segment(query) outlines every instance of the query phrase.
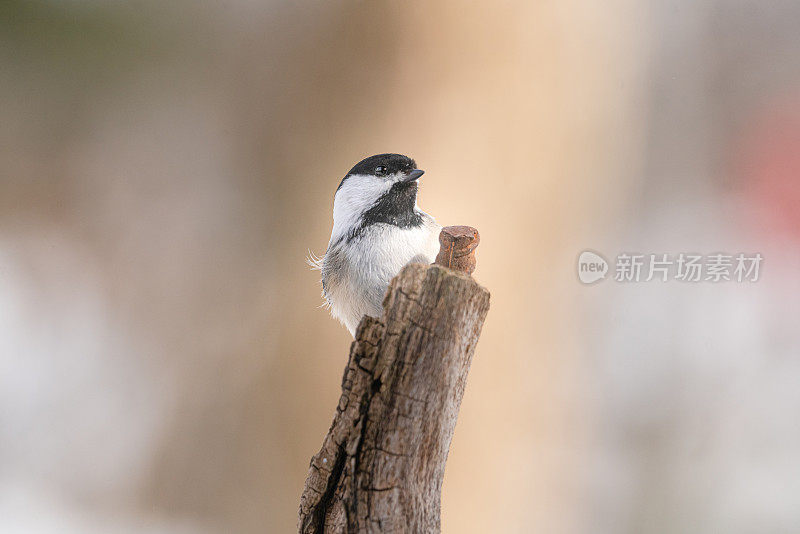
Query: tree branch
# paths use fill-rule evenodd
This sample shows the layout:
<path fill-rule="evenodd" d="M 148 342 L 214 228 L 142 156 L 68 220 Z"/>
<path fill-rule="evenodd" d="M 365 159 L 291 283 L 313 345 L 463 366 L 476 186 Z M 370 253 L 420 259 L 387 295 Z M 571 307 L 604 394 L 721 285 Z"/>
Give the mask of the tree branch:
<path fill-rule="evenodd" d="M 445 464 L 472 357 L 489 305 L 489 293 L 464 273 L 438 265 L 409 264 L 392 281 L 384 300 L 384 313 L 380 319 L 364 317 L 359 325 L 342 381 L 342 392 L 331 427 L 320 450 L 312 459 L 300 505 L 299 528 L 300 533 L 435 532 L 440 531 L 440 500 Z M 447 227 L 440 238 L 446 259 L 460 258 L 460 265 L 474 266 L 473 252 L 479 236 L 463 232 L 465 227 Z"/>

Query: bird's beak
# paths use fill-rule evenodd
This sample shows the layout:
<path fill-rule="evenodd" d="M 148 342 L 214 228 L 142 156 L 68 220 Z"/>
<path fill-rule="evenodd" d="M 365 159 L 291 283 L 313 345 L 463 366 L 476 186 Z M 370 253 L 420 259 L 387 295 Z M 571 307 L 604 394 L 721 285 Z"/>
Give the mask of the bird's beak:
<path fill-rule="evenodd" d="M 406 182 L 410 182 L 414 181 L 418 179 L 423 175 L 425 171 L 419 169 L 415 169 L 406 174 L 401 181 Z"/>

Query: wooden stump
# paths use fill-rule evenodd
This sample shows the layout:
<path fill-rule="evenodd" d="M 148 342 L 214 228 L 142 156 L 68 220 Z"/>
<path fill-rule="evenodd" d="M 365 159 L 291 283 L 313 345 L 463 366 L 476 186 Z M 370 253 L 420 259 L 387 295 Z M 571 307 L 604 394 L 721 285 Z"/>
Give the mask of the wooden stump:
<path fill-rule="evenodd" d="M 472 357 L 489 305 L 489 293 L 467 274 L 437 265 L 409 264 L 392 281 L 384 300 L 384 313 L 380 319 L 364 317 L 358 327 L 342 382 L 342 392 L 333 422 L 320 450 L 312 459 L 300 505 L 299 532 L 306 533 L 438 532 L 440 528 L 440 497 L 445 465 Z"/>

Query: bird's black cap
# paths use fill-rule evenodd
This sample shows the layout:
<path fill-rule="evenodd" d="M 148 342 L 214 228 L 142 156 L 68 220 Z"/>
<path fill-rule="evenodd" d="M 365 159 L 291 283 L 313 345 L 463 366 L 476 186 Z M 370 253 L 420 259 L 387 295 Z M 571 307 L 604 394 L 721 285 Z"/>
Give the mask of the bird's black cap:
<path fill-rule="evenodd" d="M 337 192 L 349 175 L 362 175 L 385 176 L 391 175 L 400 172 L 407 174 L 417 169 L 415 161 L 406 155 L 386 153 L 388 154 L 382 154 L 374 155 L 364 159 L 358 163 L 351 169 L 340 183 Z"/>

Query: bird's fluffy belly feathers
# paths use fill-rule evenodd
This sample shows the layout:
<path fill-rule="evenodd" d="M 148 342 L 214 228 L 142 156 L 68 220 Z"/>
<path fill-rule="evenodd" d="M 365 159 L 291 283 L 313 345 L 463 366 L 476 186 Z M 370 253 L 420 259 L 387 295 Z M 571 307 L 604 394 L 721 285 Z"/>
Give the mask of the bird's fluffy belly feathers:
<path fill-rule="evenodd" d="M 362 315 L 379 317 L 382 311 L 382 302 L 388 284 L 404 265 L 411 262 L 432 263 L 439 249 L 438 238 L 441 227 L 427 215 L 422 225 L 414 228 L 401 228 L 388 224 L 375 224 L 368 228 L 345 247 L 340 243 L 332 245 L 326 253 L 322 263 L 322 277 L 325 297 L 331 309 L 332 315 L 341 321 L 353 335 Z"/>

